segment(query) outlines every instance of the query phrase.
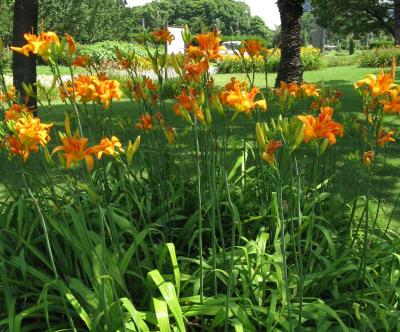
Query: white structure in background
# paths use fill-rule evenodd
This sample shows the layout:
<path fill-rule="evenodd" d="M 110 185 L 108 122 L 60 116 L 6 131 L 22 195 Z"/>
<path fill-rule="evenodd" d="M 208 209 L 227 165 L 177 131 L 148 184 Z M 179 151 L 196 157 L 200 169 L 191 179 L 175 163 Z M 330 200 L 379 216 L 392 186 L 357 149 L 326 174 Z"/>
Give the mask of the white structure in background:
<path fill-rule="evenodd" d="M 172 53 L 176 54 L 181 53 L 183 54 L 185 50 L 185 45 L 184 41 L 182 37 L 182 33 L 185 29 L 181 27 L 177 27 L 169 26 L 167 27 L 171 34 L 173 34 L 175 38 L 170 45 L 167 42 L 167 54 L 172 54 Z"/>

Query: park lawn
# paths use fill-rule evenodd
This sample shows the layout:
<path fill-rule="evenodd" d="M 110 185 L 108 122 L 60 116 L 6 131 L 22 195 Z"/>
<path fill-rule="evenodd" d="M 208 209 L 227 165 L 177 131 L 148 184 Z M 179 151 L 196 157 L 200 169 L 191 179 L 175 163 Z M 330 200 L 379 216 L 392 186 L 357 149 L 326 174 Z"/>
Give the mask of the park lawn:
<path fill-rule="evenodd" d="M 378 69 L 352 67 L 342 67 L 328 68 L 317 71 L 304 73 L 305 82 L 313 82 L 327 86 L 334 90 L 339 90 L 343 92 L 341 107 L 336 111 L 335 118 L 344 123 L 345 127 L 345 135 L 343 139 L 339 138 L 337 144 L 328 151 L 327 158 L 335 158 L 337 165 L 335 184 L 338 192 L 346 199 L 351 199 L 356 196 L 365 194 L 365 184 L 358 182 L 356 168 L 360 167 L 359 158 L 353 161 L 351 156 L 363 154 L 364 148 L 361 141 L 349 127 L 343 117 L 361 113 L 361 100 L 354 90 L 353 83 L 369 73 L 377 73 Z M 377 171 L 377 178 L 373 190 L 373 195 L 382 197 L 381 206 L 386 216 L 381 215 L 381 221 L 388 218 L 394 205 L 400 189 L 400 161 L 398 157 L 400 150 L 399 142 L 395 142 L 389 145 L 386 152 L 386 166 Z M 105 111 L 97 109 L 98 116 L 100 117 L 101 112 L 105 112 L 104 120 L 112 123 L 114 132 L 125 145 L 128 140 L 133 140 L 142 133 L 134 127 L 139 115 L 138 105 L 134 105 L 129 101 L 124 99 L 119 102 L 114 103 L 111 110 Z M 51 150 L 57 143 L 58 137 L 54 134 L 59 130 L 63 131 L 64 113 L 65 106 L 57 103 L 50 108 L 44 107 L 40 109 L 39 114 L 44 122 L 53 122 L 55 127 L 53 131 L 53 141 L 50 145 Z M 3 181 L 6 185 L 13 186 L 21 184 L 20 174 L 12 167 L 12 163 L 5 158 L 0 156 L 0 171 L 3 176 Z M 244 138 L 253 140 L 253 130 L 254 122 L 244 121 L 238 117 L 231 127 L 231 135 L 236 137 L 238 141 Z M 178 141 L 183 142 L 189 150 L 193 147 L 192 137 L 189 133 L 184 134 L 184 123 L 174 115 L 171 109 L 174 101 L 167 101 L 167 109 L 171 111 L 172 116 L 169 123 L 178 129 Z M 216 85 L 222 86 L 228 82 L 232 76 L 242 80 L 246 79 L 246 74 L 216 74 L 215 79 Z M 27 167 L 32 167 L 39 175 L 44 171 L 38 168 L 39 163 L 35 163 L 35 158 L 32 158 Z M 255 86 L 264 86 L 265 78 L 263 74 L 256 74 Z M 398 118 L 392 117 L 390 126 L 398 130 L 399 124 Z M 396 213 L 394 229 L 400 228 L 400 213 Z M 273 86 L 276 74 L 268 74 L 269 86 Z M 215 114 L 213 120 L 216 127 L 224 120 Z M 92 126 L 91 130 L 96 133 L 101 125 L 88 121 Z M 144 138 L 142 147 L 146 147 L 146 141 Z M 98 133 L 97 140 L 102 134 Z"/>

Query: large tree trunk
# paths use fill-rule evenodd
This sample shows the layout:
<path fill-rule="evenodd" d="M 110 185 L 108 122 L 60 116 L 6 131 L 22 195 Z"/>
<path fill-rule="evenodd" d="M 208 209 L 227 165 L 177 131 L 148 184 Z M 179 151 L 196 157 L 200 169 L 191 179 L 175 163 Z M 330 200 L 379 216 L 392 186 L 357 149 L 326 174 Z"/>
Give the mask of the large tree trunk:
<path fill-rule="evenodd" d="M 25 32 L 30 32 L 37 33 L 39 0 L 15 0 L 14 9 L 13 32 L 13 46 L 19 47 L 25 44 L 26 42 L 23 36 Z M 13 59 L 12 67 L 13 73 L 13 84 L 20 93 L 23 98 L 26 96 L 22 87 L 23 82 L 32 84 L 36 82 L 36 61 L 35 56 L 31 55 L 27 58 L 21 54 L 13 52 Z M 32 98 L 28 101 L 28 106 L 35 108 L 37 107 L 36 101 Z M 36 87 L 34 91 L 36 94 Z"/>
<path fill-rule="evenodd" d="M 394 0 L 394 17 L 395 21 L 394 30 L 395 43 L 396 45 L 400 45 L 400 0 Z"/>
<path fill-rule="evenodd" d="M 301 82 L 303 73 L 300 56 L 301 38 L 300 33 L 301 27 L 300 20 L 303 13 L 304 0 L 278 0 L 277 2 L 280 13 L 281 21 L 281 39 L 280 43 L 281 51 L 281 58 L 276 81 L 276 86 L 279 86 L 281 81 L 288 82 Z"/>

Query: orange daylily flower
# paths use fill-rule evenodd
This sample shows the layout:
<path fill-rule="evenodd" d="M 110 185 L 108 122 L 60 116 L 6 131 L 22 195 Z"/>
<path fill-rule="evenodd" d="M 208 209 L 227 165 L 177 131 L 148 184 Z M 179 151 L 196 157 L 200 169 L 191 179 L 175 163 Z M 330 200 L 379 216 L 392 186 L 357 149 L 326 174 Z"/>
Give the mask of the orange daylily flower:
<path fill-rule="evenodd" d="M 115 150 L 118 149 L 119 151 L 123 151 L 121 142 L 120 142 L 118 138 L 112 135 L 111 139 L 107 138 L 105 138 L 101 139 L 100 144 L 89 149 L 91 153 L 96 153 L 98 159 L 101 159 L 102 155 L 108 155 L 113 156 L 119 153 Z"/>
<path fill-rule="evenodd" d="M 16 92 L 16 88 L 13 86 L 12 86 L 8 88 L 7 92 L 3 94 L 2 90 L 1 92 L 0 90 L 0 103 L 1 103 L 14 100 L 15 98 Z"/>
<path fill-rule="evenodd" d="M 319 95 L 320 89 L 317 89 L 315 85 L 313 84 L 302 83 L 300 86 L 300 88 L 305 96 L 310 97 L 319 97 Z"/>
<path fill-rule="evenodd" d="M 259 41 L 257 40 L 246 40 L 243 42 L 243 46 L 238 50 L 243 57 L 246 52 L 251 58 L 255 57 L 258 57 L 260 54 L 262 47 Z"/>
<path fill-rule="evenodd" d="M 74 39 L 67 33 L 65 33 L 66 40 L 68 45 L 68 53 L 71 55 L 75 53 L 76 51 L 76 47 Z"/>
<path fill-rule="evenodd" d="M 379 74 L 375 75 L 371 74 L 366 76 L 365 79 L 357 81 L 354 86 L 358 89 L 363 89 L 365 94 L 369 94 L 373 97 L 379 97 L 384 95 L 388 93 L 392 89 L 396 88 L 398 86 L 394 83 L 394 79 L 390 73 L 384 73 L 382 69 Z"/>
<path fill-rule="evenodd" d="M 299 85 L 295 82 L 285 83 L 287 82 L 281 81 L 280 83 L 280 87 L 275 89 L 274 90 L 275 95 L 280 96 L 289 95 L 287 96 L 295 97 L 299 97 L 301 94 L 301 89 Z"/>
<path fill-rule="evenodd" d="M 283 145 L 281 140 L 271 140 L 265 147 L 265 149 L 262 155 L 262 159 L 264 160 L 271 165 L 273 165 L 275 161 L 275 151 L 280 148 L 283 146 L 281 145 Z"/>
<path fill-rule="evenodd" d="M 85 160 L 87 166 L 90 171 L 94 165 L 94 160 L 92 154 L 96 152 L 93 148 L 88 148 L 87 146 L 88 142 L 88 138 L 81 138 L 77 136 L 70 137 L 66 136 L 62 138 L 63 145 L 58 147 L 54 148 L 53 153 L 60 151 L 64 151 L 63 156 L 66 161 L 66 166 L 68 169 L 73 165 L 78 163 L 83 160 Z"/>
<path fill-rule="evenodd" d="M 186 72 L 185 76 L 187 80 L 199 81 L 202 75 L 208 71 L 209 66 L 208 59 L 204 59 L 199 62 L 195 63 L 189 62 L 184 65 L 185 72 Z"/>
<path fill-rule="evenodd" d="M 386 113 L 399 113 L 400 115 L 400 97 L 399 90 L 397 89 L 393 89 L 389 91 L 389 93 L 388 100 L 385 100 L 381 102 L 383 105 L 383 111 Z"/>
<path fill-rule="evenodd" d="M 27 43 L 21 47 L 11 47 L 12 51 L 23 54 L 23 55 L 28 57 L 30 53 L 32 53 L 41 56 L 45 59 L 49 58 L 48 57 L 48 52 L 50 47 L 52 43 L 59 44 L 59 39 L 57 35 L 53 32 L 43 32 L 38 35 L 27 33 L 24 34 L 24 37 Z"/>
<path fill-rule="evenodd" d="M 221 92 L 220 97 L 221 103 L 225 104 L 233 108 L 238 112 L 242 112 L 248 115 L 250 111 L 256 109 L 257 107 L 265 111 L 267 110 L 266 100 L 253 101 L 260 90 L 254 86 L 250 92 L 247 91 L 247 85 L 244 81 L 242 83 L 234 78 L 232 78 L 230 83 L 226 84 L 225 89 Z"/>
<path fill-rule="evenodd" d="M 101 103 L 104 109 L 108 109 L 111 103 L 112 99 L 120 100 L 122 93 L 120 89 L 120 83 L 115 80 L 109 80 L 103 73 L 96 76 L 81 75 L 74 79 L 74 86 L 72 86 L 72 82 L 69 81 L 60 87 L 60 96 L 62 100 L 66 100 L 67 94 L 73 99 L 79 97 L 81 103 L 87 103 L 93 101 Z"/>
<path fill-rule="evenodd" d="M 397 141 L 393 138 L 394 132 L 392 131 L 386 132 L 383 130 L 381 130 L 379 134 L 379 138 L 378 143 L 381 147 L 384 147 L 385 144 L 390 142 L 394 142 Z"/>
<path fill-rule="evenodd" d="M 25 162 L 31 153 L 29 152 L 38 152 L 40 145 L 44 147 L 50 140 L 49 132 L 53 124 L 45 124 L 41 123 L 40 119 L 27 115 L 28 116 L 21 117 L 16 121 L 14 129 L 15 130 L 15 134 L 6 138 L 5 142 L 5 146 L 8 148 L 11 155 L 20 155 Z"/>
<path fill-rule="evenodd" d="M 177 96 L 178 102 L 173 105 L 173 109 L 176 115 L 180 116 L 182 115 L 181 108 L 182 108 L 189 112 L 193 112 L 196 117 L 199 121 L 204 122 L 205 120 L 204 114 L 200 108 L 196 98 L 195 92 L 196 91 L 192 88 L 189 89 L 189 94 L 186 93 L 186 90 L 182 90 L 181 95 Z"/>
<path fill-rule="evenodd" d="M 152 119 L 150 115 L 148 114 L 142 114 L 139 119 L 135 127 L 144 131 L 149 130 L 150 130 L 153 128 Z"/>
<path fill-rule="evenodd" d="M 328 139 L 330 145 L 335 144 L 336 142 L 336 135 L 343 136 L 344 132 L 342 125 L 332 120 L 333 110 L 331 107 L 326 107 L 321 109 L 321 112 L 316 120 L 312 115 L 305 115 L 307 116 L 300 115 L 296 117 L 303 122 L 304 126 L 304 142 L 307 143 L 312 139 L 324 138 Z"/>
<path fill-rule="evenodd" d="M 72 64 L 72 65 L 77 67 L 81 67 L 85 68 L 89 66 L 91 61 L 89 56 L 82 55 L 75 57 L 75 58 Z"/>
<path fill-rule="evenodd" d="M 175 38 L 174 35 L 170 33 L 170 31 L 166 28 L 158 30 L 152 32 L 151 34 L 153 38 L 156 42 L 168 42 L 170 45 Z"/>
<path fill-rule="evenodd" d="M 187 59 L 197 60 L 203 56 L 203 52 L 201 51 L 199 47 L 191 45 L 187 48 L 186 53 L 186 55 Z"/>
<path fill-rule="evenodd" d="M 33 112 L 25 105 L 21 105 L 14 103 L 5 113 L 5 119 L 8 120 L 16 120 L 20 119 L 23 115 L 29 115 Z"/>
<path fill-rule="evenodd" d="M 215 30 L 208 33 L 202 34 L 198 34 L 197 36 L 198 46 L 199 50 L 203 52 L 207 57 L 207 58 L 211 60 L 214 59 L 220 59 L 221 55 L 220 54 L 219 55 L 221 38 L 219 36 L 219 31 Z"/>

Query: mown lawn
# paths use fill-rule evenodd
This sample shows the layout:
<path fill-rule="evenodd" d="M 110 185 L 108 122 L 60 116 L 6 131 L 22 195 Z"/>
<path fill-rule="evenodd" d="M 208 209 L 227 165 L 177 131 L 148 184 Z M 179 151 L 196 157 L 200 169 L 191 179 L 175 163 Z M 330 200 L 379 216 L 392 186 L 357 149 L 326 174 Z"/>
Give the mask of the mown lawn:
<path fill-rule="evenodd" d="M 359 159 L 352 160 L 354 155 L 361 155 L 363 151 L 363 144 L 355 132 L 351 130 L 350 121 L 344 117 L 361 112 L 361 102 L 353 87 L 353 83 L 369 73 L 376 73 L 380 69 L 360 68 L 353 66 L 351 67 L 342 67 L 328 68 L 313 72 L 305 72 L 304 77 L 305 82 L 315 82 L 343 92 L 341 107 L 337 110 L 335 118 L 344 123 L 346 129 L 344 138 L 339 140 L 330 152 L 337 163 L 336 188 L 345 199 L 350 199 L 365 192 L 364 184 L 359 181 L 358 176 Z M 399 159 L 400 143 L 394 142 L 388 147 L 386 153 L 386 166 L 378 171 L 372 194 L 383 197 L 381 205 L 386 216 L 381 216 L 383 220 L 387 218 L 396 202 L 397 195 L 400 191 L 400 164 Z M 113 104 L 111 112 L 106 110 L 105 120 L 113 122 L 113 129 L 125 144 L 141 133 L 135 126 L 139 113 L 138 107 L 126 99 Z M 58 103 L 51 108 L 45 107 L 40 109 L 39 114 L 44 122 L 53 122 L 55 126 L 53 134 L 63 129 L 64 114 L 65 106 Z M 3 181 L 6 185 L 13 186 L 21 183 L 20 177 L 13 167 L 11 162 L 2 156 L 0 160 L 0 170 Z M 231 134 L 239 140 L 245 138 L 250 139 L 253 135 L 253 122 L 240 120 L 239 117 L 231 127 Z M 170 123 L 177 128 L 178 138 L 190 147 L 192 143 L 192 136 L 184 133 L 184 125 L 180 119 L 176 118 L 171 109 Z M 245 74 L 219 74 L 215 76 L 217 86 L 222 86 L 228 82 L 232 76 L 242 80 L 246 79 Z M 265 79 L 263 74 L 256 74 L 255 86 L 264 86 Z M 399 125 L 397 118 L 391 116 L 389 126 L 397 130 Z M 38 169 L 32 157 L 28 167 L 32 167 L 40 175 L 42 170 Z M 269 86 L 273 86 L 276 74 L 269 74 Z M 97 123 L 89 122 L 94 133 L 100 127 Z M 223 120 L 215 114 L 214 119 L 214 125 L 218 128 L 218 123 Z M 173 100 L 167 103 L 168 110 L 172 108 Z M 57 136 L 53 135 L 53 147 L 57 142 Z M 396 213 L 396 220 L 400 220 L 398 213 Z M 105 111 L 97 110 L 98 115 Z M 399 80 L 400 75 L 396 75 Z"/>

